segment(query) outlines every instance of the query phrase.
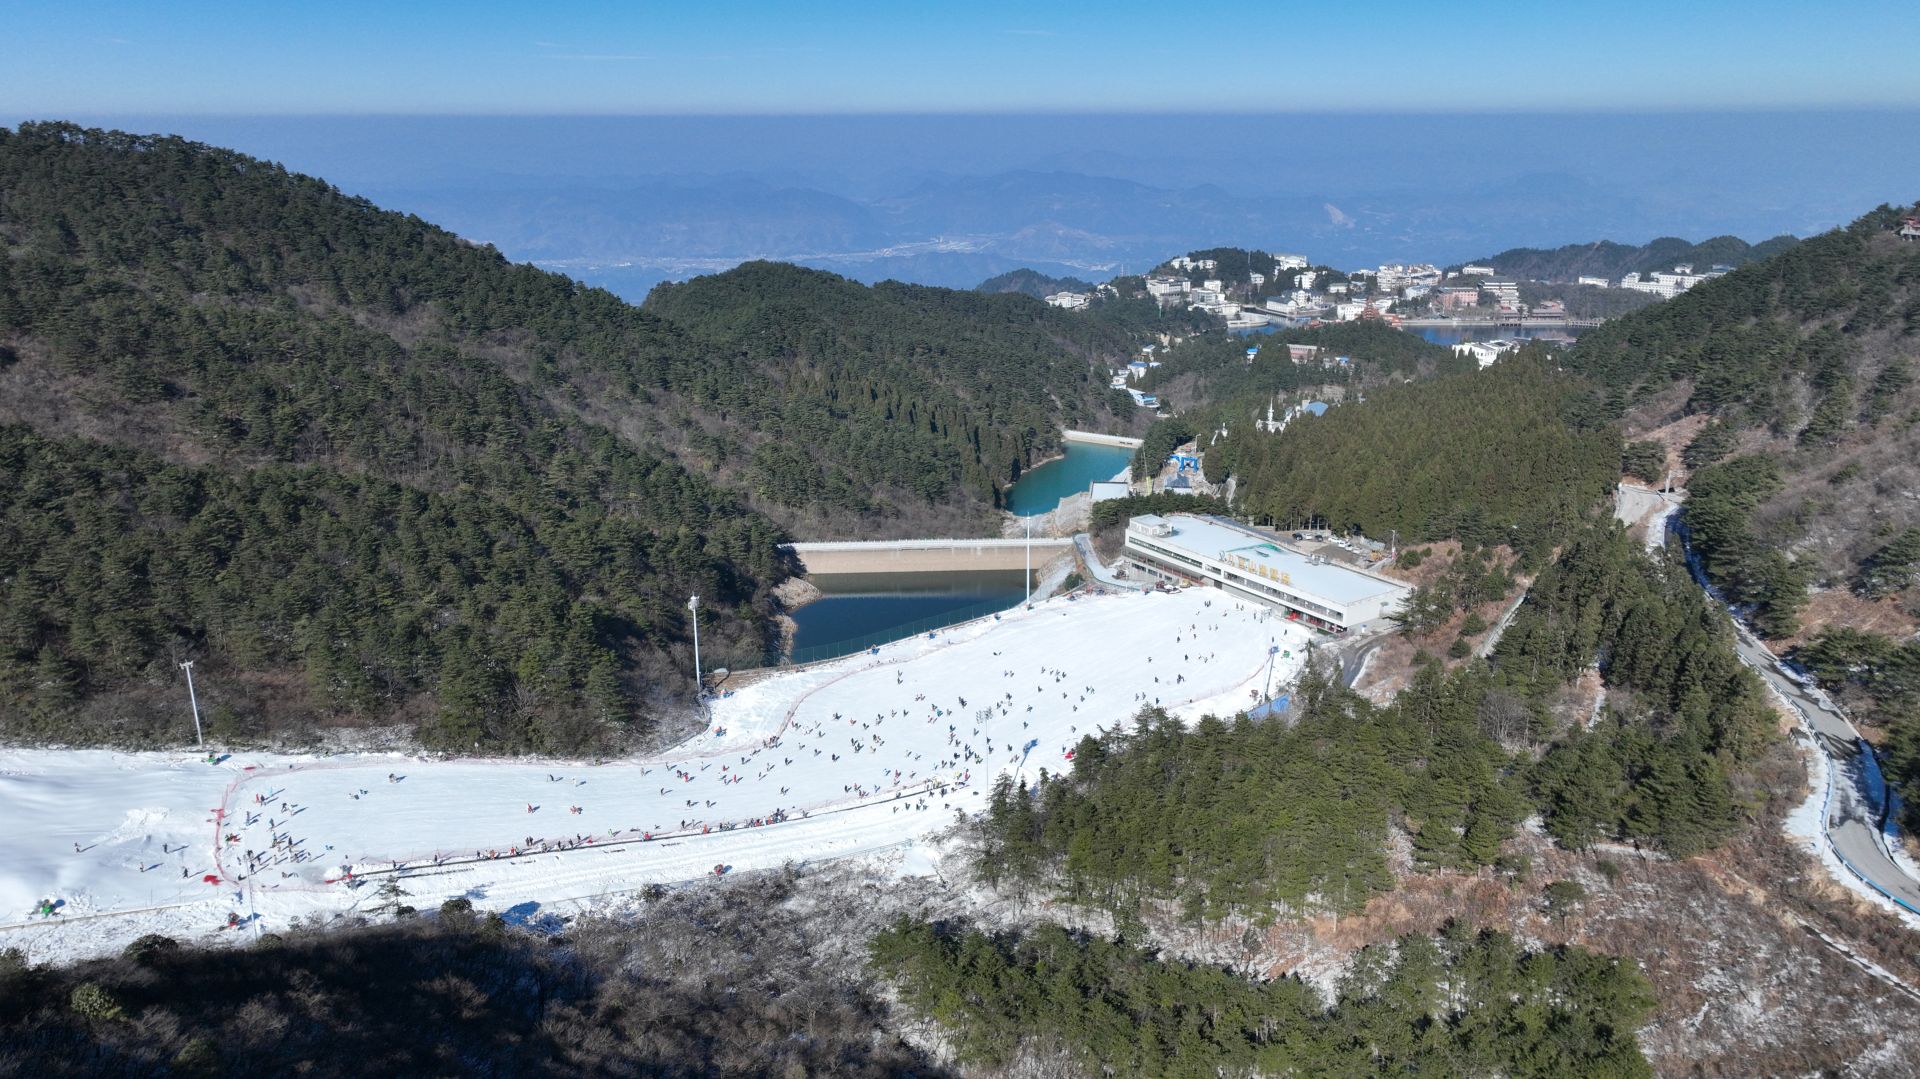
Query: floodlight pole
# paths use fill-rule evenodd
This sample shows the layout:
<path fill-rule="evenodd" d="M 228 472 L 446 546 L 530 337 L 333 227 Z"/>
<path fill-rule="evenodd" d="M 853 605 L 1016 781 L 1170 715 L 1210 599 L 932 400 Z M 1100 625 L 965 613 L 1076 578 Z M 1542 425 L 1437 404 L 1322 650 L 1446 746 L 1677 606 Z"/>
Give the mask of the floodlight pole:
<path fill-rule="evenodd" d="M 180 666 L 185 670 L 190 699 L 190 705 L 196 730 L 196 738 L 197 744 L 204 749 L 204 740 L 200 714 L 198 708 L 192 673 L 193 661 L 183 661 Z"/>
<path fill-rule="evenodd" d="M 1025 605 L 1030 605 L 1032 584 L 1031 571 L 1031 517 L 1023 517 L 1023 533 L 1025 540 L 1025 574 L 1024 578 L 1026 591 Z"/>
<path fill-rule="evenodd" d="M 701 677 L 701 664 L 699 650 L 698 619 L 698 609 L 699 597 L 695 594 L 690 597 L 687 607 L 691 613 L 696 684 L 696 693 L 697 699 L 704 699 L 704 688 Z"/>

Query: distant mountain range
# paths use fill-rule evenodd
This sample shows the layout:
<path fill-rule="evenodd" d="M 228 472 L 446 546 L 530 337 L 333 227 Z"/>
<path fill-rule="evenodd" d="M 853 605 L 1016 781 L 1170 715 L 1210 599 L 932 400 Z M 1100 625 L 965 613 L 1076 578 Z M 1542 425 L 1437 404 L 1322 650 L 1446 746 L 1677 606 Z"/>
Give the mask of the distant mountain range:
<path fill-rule="evenodd" d="M 1493 199 L 1484 191 L 1381 192 L 1340 197 L 1244 195 L 1210 183 L 1178 189 L 1076 173 L 1019 170 L 989 175 L 904 178 L 901 192 L 865 198 L 743 177 L 651 179 L 620 188 L 573 186 L 501 191 L 450 187 L 375 190 L 376 201 L 406 208 L 481 243 L 639 301 L 656 283 L 720 271 L 757 258 L 829 270 L 868 283 L 891 279 L 963 289 L 1016 269 L 1093 281 L 1149 269 L 1175 253 L 1225 244 L 1307 255 L 1316 263 L 1350 268 L 1390 261 L 1448 262 L 1495 238 L 1564 235 L 1573 219 L 1596 231 L 1628 232 L 1647 219 L 1644 205 L 1604 194 L 1579 178 L 1554 174 L 1519 178 L 1502 185 Z M 1727 235 L 1697 244 L 1665 237 L 1640 246 L 1608 242 L 1549 249 L 1513 248 L 1492 258 L 1501 272 L 1547 280 L 1665 268 L 1677 261 L 1736 265 L 1784 248 L 1791 236 L 1752 245 Z"/>
<path fill-rule="evenodd" d="M 1303 115 L 723 117 L 115 117 L 113 127 L 182 133 L 328 178 L 346 192 L 422 216 L 466 237 L 639 301 L 660 280 L 680 280 L 759 259 L 793 262 L 869 282 L 890 279 L 963 288 L 1020 267 L 1093 281 L 1147 269 L 1177 252 L 1229 245 L 1303 254 L 1316 263 L 1348 268 L 1398 261 L 1453 262 L 1522 245 L 1544 247 L 1601 236 L 1631 241 L 1666 235 L 1812 235 L 1904 190 L 1920 161 L 1920 146 L 1887 134 L 1911 129 L 1913 113 L 1741 113 L 1680 115 Z"/>
<path fill-rule="evenodd" d="M 1242 199 L 1211 185 L 1173 191 L 1130 181 L 1070 173 L 1021 170 L 987 176 L 920 178 L 902 192 L 866 199 L 742 178 L 646 181 L 622 188 L 570 187 L 508 191 L 441 188 L 379 190 L 375 198 L 447 224 L 463 236 L 638 300 L 656 283 L 726 269 L 743 261 L 770 259 L 828 270 L 868 282 L 891 279 L 962 288 L 1017 268 L 1032 268 L 1048 275 L 1104 278 L 1154 265 L 1172 252 L 1227 238 L 1315 235 L 1323 240 L 1339 231 L 1321 199 Z"/>
<path fill-rule="evenodd" d="M 1581 276 L 1597 276 L 1615 280 L 1629 273 L 1645 273 L 1668 270 L 1677 264 L 1692 264 L 1700 273 L 1716 265 L 1735 267 L 1780 253 L 1799 242 L 1795 236 L 1781 235 L 1754 245 L 1734 236 L 1719 236 L 1697 243 L 1674 237 L 1662 237 L 1638 246 L 1605 241 L 1567 245 L 1550 249 L 1516 248 L 1466 264 L 1489 265 L 1502 274 L 1533 281 L 1570 282 Z"/>
<path fill-rule="evenodd" d="M 1099 280 L 1152 268 L 1173 253 L 1225 244 L 1305 254 L 1318 264 L 1350 267 L 1405 260 L 1446 262 L 1478 249 L 1490 238 L 1564 235 L 1573 219 L 1594 230 L 1629 231 L 1646 220 L 1645 206 L 1564 174 L 1515 178 L 1496 191 L 1391 191 L 1340 197 L 1245 195 L 1209 183 L 1179 189 L 1080 173 L 1015 170 L 987 176 L 902 176 L 903 191 L 860 197 L 741 176 L 644 180 L 620 188 L 576 185 L 503 190 L 494 187 L 374 188 L 372 198 L 434 220 L 471 239 L 638 301 L 658 282 L 722 271 L 747 260 L 776 260 L 827 270 L 869 283 L 890 279 L 962 289 L 1021 267 L 1049 276 Z M 1639 264 L 1644 249 L 1655 262 L 1687 258 L 1668 249 L 1682 242 L 1661 240 L 1587 262 Z M 1708 240 L 1718 262 L 1751 257 L 1745 244 L 1728 238 L 1739 250 Z"/>

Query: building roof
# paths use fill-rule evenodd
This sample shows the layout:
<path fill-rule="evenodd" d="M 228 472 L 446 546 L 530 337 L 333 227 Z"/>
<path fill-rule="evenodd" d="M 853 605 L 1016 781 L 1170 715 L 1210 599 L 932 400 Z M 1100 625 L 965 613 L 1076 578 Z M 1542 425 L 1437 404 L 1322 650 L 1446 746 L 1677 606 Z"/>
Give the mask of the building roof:
<path fill-rule="evenodd" d="M 1206 558 L 1231 562 L 1230 554 L 1245 557 L 1251 564 L 1266 566 L 1288 575 L 1288 586 L 1300 592 L 1344 606 L 1387 593 L 1405 590 L 1407 586 L 1391 582 L 1335 564 L 1309 561 L 1307 557 L 1268 538 L 1217 518 L 1175 513 L 1167 516 L 1145 515 L 1133 518 L 1135 524 L 1166 524 L 1173 529 L 1171 536 L 1153 538 L 1155 542 L 1181 547 Z"/>

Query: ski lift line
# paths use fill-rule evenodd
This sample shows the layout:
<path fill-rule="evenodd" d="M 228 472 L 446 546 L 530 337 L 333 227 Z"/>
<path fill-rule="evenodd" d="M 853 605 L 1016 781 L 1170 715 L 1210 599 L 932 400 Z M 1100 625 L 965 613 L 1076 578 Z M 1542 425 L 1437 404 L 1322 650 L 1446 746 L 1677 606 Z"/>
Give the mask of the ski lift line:
<path fill-rule="evenodd" d="M 709 838 L 723 834 L 719 831 L 701 832 L 692 830 L 661 833 L 653 839 L 626 838 L 561 850 L 541 851 L 499 858 L 459 858 L 402 869 L 371 868 L 353 873 L 357 879 L 396 875 L 404 879 L 436 875 L 447 866 L 466 866 L 497 862 L 513 863 L 525 859 L 554 855 L 655 844 L 663 840 L 679 842 Z M 931 783 L 899 792 L 888 797 L 855 801 L 849 804 L 831 803 L 806 817 L 792 817 L 779 823 L 727 829 L 724 834 L 748 830 L 761 830 L 799 823 L 816 818 L 846 813 L 942 790 L 964 790 L 973 784 L 959 781 L 951 783 Z M 788 710 L 780 729 L 783 734 L 807 698 L 853 675 L 907 662 L 914 657 L 906 657 L 872 664 L 851 670 L 811 690 Z M 1239 685 L 1271 671 L 1270 662 L 1281 646 L 1276 644 Z M 1036 740 L 1029 742 L 1014 770 L 1016 776 L 1027 767 Z M 1167 707 L 1178 708 L 1202 700 L 1203 696 L 1195 695 L 1175 702 Z M 727 755 L 738 748 L 714 755 Z M 332 767 L 353 767 L 342 763 Z"/>
<path fill-rule="evenodd" d="M 552 854 L 564 854 L 593 849 L 614 849 L 630 845 L 646 845 L 663 839 L 682 840 L 708 838 L 722 833 L 717 831 L 705 833 L 695 832 L 662 833 L 653 840 L 635 838 L 621 839 L 559 851 L 552 850 L 501 858 L 461 858 L 442 861 L 437 866 L 425 865 L 418 867 L 417 872 L 424 875 L 431 870 L 453 865 L 470 865 L 494 862 L 509 862 Z M 906 662 L 914 656 L 869 665 L 849 671 L 811 690 L 789 709 L 780 729 L 783 733 L 802 703 L 814 694 L 852 675 Z M 819 817 L 849 812 L 898 800 L 898 796 L 861 801 L 850 804 L 828 803 L 831 807 L 812 813 L 810 817 L 790 818 L 781 824 L 794 824 Z M 390 867 L 385 869 L 370 868 L 364 871 L 355 870 L 355 876 L 361 879 L 398 873 L 404 878 L 416 870 L 396 870 Z M 1269 669 L 1272 653 L 1268 653 L 1247 676 L 1235 684 L 1246 684 Z M 908 788 L 922 793 L 943 789 L 964 789 L 972 784 L 956 782 L 948 784 L 931 784 L 923 788 Z M 1164 707 L 1179 708 L 1206 698 L 1200 695 L 1194 695 L 1174 702 Z M 1026 768 L 1032 748 L 1028 748 L 1015 768 L 1015 775 Z M 727 833 L 777 827 L 779 823 L 742 828 L 727 829 Z M 726 755 L 739 751 L 735 749 L 715 755 Z M 352 767 L 344 764 L 332 767 Z"/>
<path fill-rule="evenodd" d="M 233 797 L 242 786 L 257 778 L 301 772 L 366 767 L 363 761 L 326 761 L 299 765 L 284 771 L 247 765 L 229 786 L 215 811 L 214 857 L 216 869 L 223 885 L 238 884 L 226 872 L 220 861 L 222 829 L 229 815 Z M 784 737 L 802 706 L 814 695 L 854 675 L 900 665 L 932 653 L 917 652 L 909 656 L 895 656 L 850 669 L 809 690 L 788 708 L 775 732 L 765 737 L 769 741 Z M 714 759 L 738 754 L 742 748 L 737 744 L 697 752 L 618 762 L 624 766 L 662 766 L 684 761 Z M 490 758 L 456 759 L 464 763 L 503 766 L 518 766 L 520 762 Z M 933 651 L 952 646 L 950 641 L 937 646 Z M 697 739 L 707 732 L 692 736 Z"/>
<path fill-rule="evenodd" d="M 761 825 L 741 826 L 704 832 L 693 830 L 659 833 L 651 839 L 621 838 L 558 850 L 534 851 L 499 858 L 480 858 L 464 857 L 416 866 L 358 869 L 352 873 L 355 880 L 394 875 L 401 879 L 416 879 L 447 874 L 449 867 L 499 863 L 511 864 L 534 858 L 629 847 L 678 846 L 689 840 L 709 839 L 749 831 L 758 832 L 928 795 L 961 791 L 972 787 L 970 782 L 955 781 L 948 783 L 932 783 L 899 790 L 884 798 L 871 798 L 848 803 L 828 803 L 828 808 L 808 811 L 809 815 Z M 673 840 L 671 844 L 663 844 L 662 840 Z"/>
<path fill-rule="evenodd" d="M 868 845 L 827 855 L 795 860 L 791 864 L 801 867 L 844 861 L 910 845 L 915 841 L 912 837 L 898 840 Z M 575 896 L 560 897 L 543 901 L 550 903 L 579 903 L 589 900 L 629 896 L 647 884 Z M 707 882 L 715 876 L 709 871 L 693 877 L 670 881 L 648 882 L 664 886 L 678 886 Z M 778 867 L 768 867 L 762 870 L 746 869 L 736 871 L 730 868 L 726 876 L 742 875 L 766 871 Z"/>
<path fill-rule="evenodd" d="M 162 911 L 189 908 L 215 901 L 210 898 L 179 902 L 75 915 L 61 915 L 55 918 L 24 922 L 0 923 L 0 932 L 24 929 L 45 928 Z"/>

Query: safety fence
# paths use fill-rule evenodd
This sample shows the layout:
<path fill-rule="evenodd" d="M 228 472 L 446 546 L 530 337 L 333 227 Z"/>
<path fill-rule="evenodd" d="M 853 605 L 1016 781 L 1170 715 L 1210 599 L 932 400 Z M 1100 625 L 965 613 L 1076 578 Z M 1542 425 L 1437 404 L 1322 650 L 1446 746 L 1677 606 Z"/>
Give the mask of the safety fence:
<path fill-rule="evenodd" d="M 1773 687 L 1764 670 L 1742 656 L 1742 661 L 1762 676 L 1775 696 L 1798 714 L 1815 751 L 1826 757 L 1826 782 L 1821 813 L 1821 834 L 1829 850 L 1839 864 L 1876 893 L 1908 912 L 1920 915 L 1920 909 L 1890 892 L 1849 861 L 1841 852 L 1831 830 L 1831 807 L 1834 790 L 1834 774 L 1842 762 L 1824 747 L 1817 728 L 1803 710 Z M 1684 509 L 1668 516 L 1668 529 L 1680 539 L 1689 570 L 1698 585 L 1717 601 L 1724 601 L 1721 593 L 1708 582 L 1698 556 L 1690 542 L 1690 532 L 1684 517 Z M 1878 769 L 1872 746 L 1856 736 L 1856 752 L 1865 756 L 1864 764 L 1880 782 L 1880 788 L 1874 805 L 1876 825 L 1883 847 L 1886 846 L 1885 829 L 1891 801 L 1891 793 Z M 1743 626 L 1736 617 L 1733 621 L 1736 632 L 1743 631 Z M 1892 861 L 1890 848 L 1887 857 Z"/>

